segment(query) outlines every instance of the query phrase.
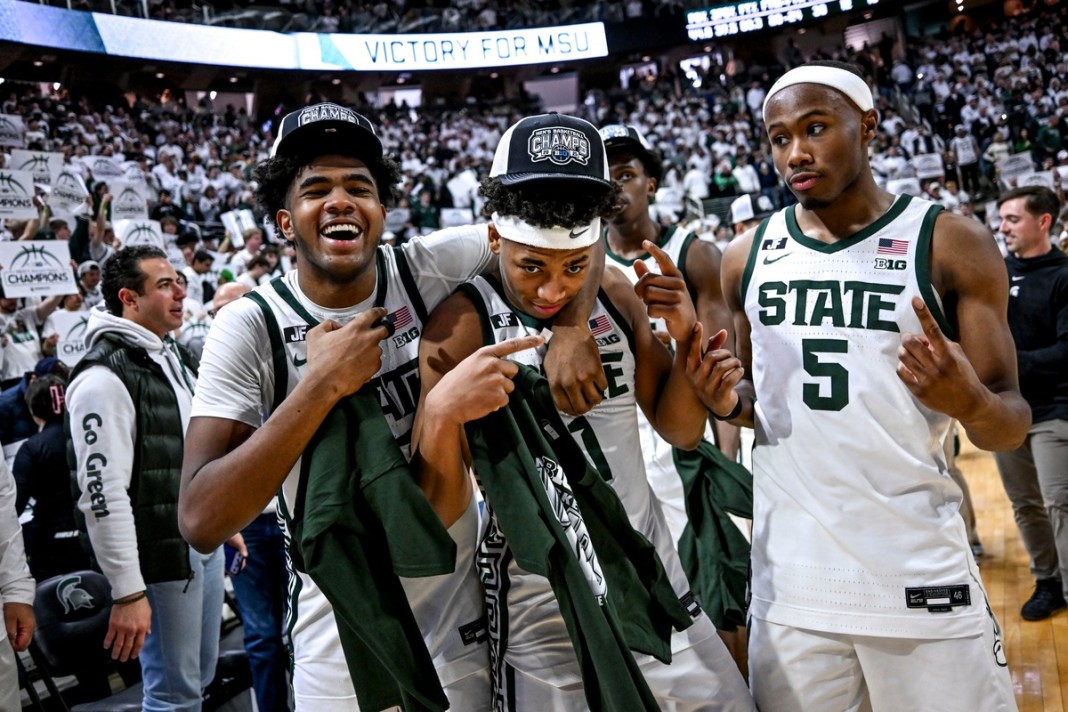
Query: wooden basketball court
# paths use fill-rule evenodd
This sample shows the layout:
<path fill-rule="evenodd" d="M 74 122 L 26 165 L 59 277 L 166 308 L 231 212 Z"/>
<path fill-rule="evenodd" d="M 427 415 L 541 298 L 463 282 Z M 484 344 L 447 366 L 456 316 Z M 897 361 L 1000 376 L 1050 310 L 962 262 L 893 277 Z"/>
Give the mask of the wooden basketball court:
<path fill-rule="evenodd" d="M 1034 582 L 1029 570 L 1029 560 L 1014 521 L 1011 507 L 1003 490 L 992 456 L 975 448 L 965 440 L 958 462 L 970 485 L 978 521 L 978 527 L 985 554 L 980 561 L 980 569 L 993 609 L 1002 626 L 1006 653 L 1019 707 L 1022 712 L 1062 712 L 1068 708 L 1068 611 L 1061 611 L 1045 621 L 1027 622 L 1020 619 L 1019 610 L 1032 593 Z"/>

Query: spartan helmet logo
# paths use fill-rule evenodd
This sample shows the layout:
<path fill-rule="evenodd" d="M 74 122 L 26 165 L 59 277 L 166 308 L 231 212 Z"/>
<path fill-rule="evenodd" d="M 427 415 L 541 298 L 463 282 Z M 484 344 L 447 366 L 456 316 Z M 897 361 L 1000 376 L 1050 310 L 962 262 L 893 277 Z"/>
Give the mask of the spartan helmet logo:
<path fill-rule="evenodd" d="M 61 261 L 42 246 L 29 246 L 21 248 L 12 260 L 11 268 L 51 268 L 55 265 L 60 267 L 64 266 Z"/>
<path fill-rule="evenodd" d="M 79 586 L 81 582 L 81 576 L 75 575 L 62 579 L 56 588 L 56 595 L 64 609 L 64 614 L 68 615 L 74 611 L 83 608 L 91 609 L 93 605 L 93 599 L 89 592 Z"/>
<path fill-rule="evenodd" d="M 136 210 L 141 209 L 144 205 L 144 199 L 140 192 L 130 186 L 123 189 L 116 200 L 116 206 L 123 210 Z"/>
<path fill-rule="evenodd" d="M 20 193 L 23 195 L 30 195 L 26 188 L 14 178 L 12 173 L 0 172 L 0 193 L 7 194 Z"/>
<path fill-rule="evenodd" d="M 36 173 L 47 172 L 49 165 L 49 159 L 47 155 L 43 154 L 35 154 L 21 164 L 20 170 L 28 170 Z"/>

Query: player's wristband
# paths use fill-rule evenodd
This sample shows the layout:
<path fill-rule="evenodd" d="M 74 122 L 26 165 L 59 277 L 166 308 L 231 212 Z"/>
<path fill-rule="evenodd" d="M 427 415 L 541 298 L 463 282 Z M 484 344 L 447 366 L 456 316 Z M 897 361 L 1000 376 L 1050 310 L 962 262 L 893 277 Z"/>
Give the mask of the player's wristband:
<path fill-rule="evenodd" d="M 739 396 L 735 406 L 727 415 L 720 415 L 710 410 L 711 415 L 717 420 L 724 421 L 729 421 L 739 416 L 743 408 L 741 395 Z"/>
<path fill-rule="evenodd" d="M 147 597 L 147 591 L 142 591 L 120 599 L 113 600 L 112 605 L 123 606 L 135 603 Z"/>

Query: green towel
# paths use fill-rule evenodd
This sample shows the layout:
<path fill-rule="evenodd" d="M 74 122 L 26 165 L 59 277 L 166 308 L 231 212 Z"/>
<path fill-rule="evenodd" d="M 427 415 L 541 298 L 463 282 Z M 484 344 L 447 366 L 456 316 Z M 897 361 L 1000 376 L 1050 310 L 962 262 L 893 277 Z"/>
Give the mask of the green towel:
<path fill-rule="evenodd" d="M 343 649 L 361 709 L 379 710 L 399 704 L 405 711 L 446 710 L 449 705 L 398 576 L 415 577 L 452 573 L 457 548 L 414 480 L 407 461 L 393 437 L 372 388 L 368 387 L 343 400 L 329 413 L 304 452 L 293 520 L 293 541 L 298 549 L 299 562 L 333 606 Z"/>
<path fill-rule="evenodd" d="M 679 602 L 652 544 L 632 528 L 618 495 L 590 465 L 555 410 L 547 382 L 533 368 L 521 366 L 507 407 L 466 426 L 476 472 L 519 567 L 549 579 L 576 652 L 590 709 L 606 712 L 634 712 L 659 709 L 630 651 L 647 652 L 666 662 L 670 661 L 670 638 L 673 627 L 682 630 L 692 623 L 685 607 Z M 549 473 L 562 476 L 586 526 L 607 587 L 607 597 L 596 595 L 547 495 L 543 477 Z"/>
<path fill-rule="evenodd" d="M 694 451 L 674 450 L 674 463 L 683 483 L 684 497 L 688 522 L 678 543 L 681 563 L 699 601 L 717 628 L 728 632 L 745 623 L 751 546 L 727 514 L 751 519 L 753 502 L 753 476 L 744 466 L 730 461 L 711 443 L 703 441 Z"/>

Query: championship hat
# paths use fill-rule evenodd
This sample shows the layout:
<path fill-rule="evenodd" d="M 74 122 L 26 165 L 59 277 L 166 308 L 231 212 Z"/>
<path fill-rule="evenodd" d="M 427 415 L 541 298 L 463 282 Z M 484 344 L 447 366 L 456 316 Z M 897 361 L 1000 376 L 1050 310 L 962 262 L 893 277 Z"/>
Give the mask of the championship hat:
<path fill-rule="evenodd" d="M 502 185 L 511 186 L 534 180 L 551 179 L 568 179 L 597 182 L 607 186 L 611 185 L 604 143 L 593 125 L 582 119 L 553 112 L 524 118 L 509 128 L 498 143 L 489 175 L 500 179 Z"/>
<path fill-rule="evenodd" d="M 489 176 L 510 187 L 536 181 L 568 182 L 573 181 L 593 183 L 607 191 L 612 189 L 604 143 L 595 127 L 583 119 L 555 113 L 549 113 L 522 119 L 507 130 L 497 147 Z M 601 239 L 601 220 L 595 217 L 590 224 L 565 226 L 541 227 L 526 222 L 516 216 L 502 215 L 495 212 L 492 216 L 494 227 L 503 238 L 535 247 L 561 250 L 587 247 Z"/>
<path fill-rule="evenodd" d="M 279 125 L 277 137 L 271 151 L 271 157 L 305 155 L 311 153 L 333 153 L 362 156 L 375 160 L 383 155 L 383 147 L 372 122 L 360 114 L 336 104 L 327 102 L 313 105 L 287 114 Z"/>
<path fill-rule="evenodd" d="M 659 181 L 662 174 L 661 162 L 652 149 L 649 143 L 638 129 L 632 125 L 614 124 L 602 127 L 599 132 L 605 144 L 607 152 L 620 151 L 625 151 L 630 153 L 641 161 L 645 169 L 646 175 Z"/>

